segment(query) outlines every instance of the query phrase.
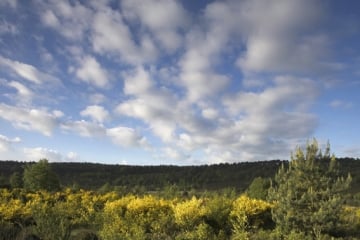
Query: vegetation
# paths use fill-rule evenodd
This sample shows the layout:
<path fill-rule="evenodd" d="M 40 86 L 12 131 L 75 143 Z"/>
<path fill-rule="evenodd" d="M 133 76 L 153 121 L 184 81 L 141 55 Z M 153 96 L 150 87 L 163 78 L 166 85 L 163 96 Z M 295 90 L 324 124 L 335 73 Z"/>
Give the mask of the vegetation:
<path fill-rule="evenodd" d="M 23 180 L 25 189 L 29 190 L 30 191 L 45 190 L 52 191 L 56 191 L 60 189 L 60 184 L 59 180 L 57 176 L 52 170 L 50 165 L 46 159 L 41 159 L 38 163 L 31 165 L 26 166 L 24 172 Z"/>
<path fill-rule="evenodd" d="M 247 162 L 218 164 L 214 165 L 192 166 L 140 166 L 112 165 L 89 163 L 70 163 L 66 162 L 58 163 L 49 163 L 52 170 L 58 177 L 62 187 L 72 187 L 90 190 L 97 190 L 106 185 L 110 188 L 118 191 L 138 193 L 160 191 L 173 187 L 183 191 L 220 191 L 226 188 L 234 189 L 239 193 L 246 191 L 255 178 L 260 177 L 265 180 L 273 178 L 281 165 L 288 166 L 288 161 L 272 160 L 274 161 Z M 353 196 L 360 192 L 360 160 L 351 158 L 337 158 L 341 175 L 345 177 L 350 173 L 352 177 L 352 181 L 348 191 Z M 0 187 L 11 187 L 9 180 L 11 175 L 16 172 L 23 173 L 25 166 L 36 164 L 31 163 L 12 161 L 0 161 Z"/>
<path fill-rule="evenodd" d="M 330 155 L 329 147 L 322 153 L 314 140 L 304 150 L 297 148 L 289 163 L 277 161 L 268 163 L 224 164 L 212 166 L 186 167 L 143 167 L 116 166 L 117 170 L 130 170 L 125 175 L 146 176 L 151 173 L 150 169 L 157 173 L 151 176 L 159 176 L 156 183 L 133 184 L 129 181 L 131 187 L 124 185 L 115 185 L 113 181 L 106 181 L 92 190 L 83 190 L 81 177 L 77 179 L 81 184 L 75 182 L 64 184 L 63 174 L 57 175 L 59 170 L 58 166 L 74 166 L 72 165 L 51 164 L 46 160 L 41 160 L 37 163 L 26 164 L 23 168 L 11 167 L 14 162 L 3 162 L 8 168 L 2 168 L 0 173 L 5 188 L 0 189 L 0 239 L 42 239 L 47 240 L 60 239 L 64 240 L 81 239 L 176 239 L 180 240 L 203 239 L 255 240 L 270 239 L 360 239 L 360 197 L 356 192 L 356 187 L 343 169 L 350 169 Z M 165 175 L 164 168 L 181 170 L 185 169 L 201 179 L 196 182 L 195 176 L 193 186 L 185 178 L 172 183 L 170 175 Z M 246 183 L 228 184 L 231 188 L 221 188 L 222 184 L 231 180 L 227 174 L 240 165 L 246 169 L 254 169 L 245 177 L 234 174 L 233 179 L 246 179 Z M 274 175 L 256 175 L 255 167 L 274 166 Z M 88 167 L 103 166 L 98 177 L 109 168 L 105 165 L 83 164 Z M 352 170 L 356 171 L 356 160 L 352 160 Z M 218 178 L 221 184 L 213 181 Z M 349 186 L 353 188 L 344 192 Z"/>
<path fill-rule="evenodd" d="M 331 234 L 337 226 L 339 222 L 344 200 L 341 195 L 348 187 L 351 181 L 350 175 L 345 179 L 339 175 L 335 157 L 330 157 L 330 149 L 329 145 L 323 155 L 319 149 L 316 140 L 308 144 L 305 153 L 302 149 L 298 148 L 287 169 L 283 165 L 275 177 L 275 183 L 269 192 L 269 200 L 275 203 L 272 213 L 273 218 L 276 224 L 284 234 L 288 234 L 292 232 L 301 232 L 310 237 L 318 239 L 324 234 Z"/>

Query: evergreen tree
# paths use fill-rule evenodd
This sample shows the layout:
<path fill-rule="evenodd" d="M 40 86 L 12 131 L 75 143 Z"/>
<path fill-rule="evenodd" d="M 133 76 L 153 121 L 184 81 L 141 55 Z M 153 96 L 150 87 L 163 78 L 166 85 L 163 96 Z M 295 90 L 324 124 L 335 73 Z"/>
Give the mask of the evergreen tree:
<path fill-rule="evenodd" d="M 40 161 L 35 164 L 26 166 L 24 172 L 24 176 L 23 178 L 24 182 L 24 186 L 27 190 L 34 191 L 43 190 L 52 191 L 56 191 L 60 189 L 60 185 L 59 180 L 57 176 L 52 170 L 50 165 L 46 159 L 41 159 Z"/>
<path fill-rule="evenodd" d="M 12 188 L 22 188 L 23 186 L 23 179 L 22 174 L 18 172 L 14 172 L 10 177 L 9 181 Z"/>
<path fill-rule="evenodd" d="M 270 188 L 268 198 L 275 203 L 272 214 L 274 220 L 279 228 L 286 234 L 292 232 L 303 232 L 312 237 L 318 238 L 324 233 L 329 235 L 339 221 L 339 217 L 343 202 L 341 192 L 347 188 L 351 181 L 350 175 L 345 179 L 339 175 L 338 169 L 338 165 L 334 156 L 330 156 L 330 146 L 328 145 L 324 154 L 319 149 L 317 141 L 313 139 L 313 142 L 307 144 L 305 153 L 301 148 L 297 148 L 294 156 L 293 154 L 288 168 L 282 166 L 275 177 L 275 184 Z"/>
<path fill-rule="evenodd" d="M 264 200 L 266 199 L 270 185 L 270 180 L 266 178 L 258 177 L 256 177 L 249 186 L 247 190 L 247 195 L 251 198 L 259 199 Z"/>

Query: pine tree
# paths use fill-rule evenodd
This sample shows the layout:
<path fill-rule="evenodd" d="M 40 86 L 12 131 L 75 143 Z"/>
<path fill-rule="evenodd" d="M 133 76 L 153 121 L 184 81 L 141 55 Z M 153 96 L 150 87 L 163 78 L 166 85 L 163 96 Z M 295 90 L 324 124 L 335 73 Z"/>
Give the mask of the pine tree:
<path fill-rule="evenodd" d="M 341 192 L 348 188 L 351 181 L 350 175 L 345 179 L 339 175 L 338 165 L 334 156 L 330 156 L 330 146 L 328 143 L 324 155 L 319 149 L 317 141 L 314 138 L 313 142 L 307 144 L 306 153 L 300 148 L 296 149 L 295 155 L 292 155 L 288 168 L 282 166 L 275 177 L 275 181 L 273 185 L 270 189 L 268 199 L 276 204 L 272 211 L 273 218 L 277 225 L 283 233 L 287 234 L 291 232 L 303 232 L 310 236 L 317 238 L 325 233 L 330 234 L 331 230 L 335 228 L 338 221 L 343 202 L 341 196 Z"/>
<path fill-rule="evenodd" d="M 10 177 L 9 181 L 12 188 L 22 188 L 23 186 L 23 179 L 22 174 L 18 172 L 14 172 Z"/>
<path fill-rule="evenodd" d="M 56 191 L 60 189 L 60 185 L 59 180 L 57 176 L 52 170 L 50 166 L 50 165 L 46 159 L 41 159 L 40 161 L 35 164 L 26 166 L 24 172 L 23 181 L 24 179 L 24 187 L 28 190 L 34 191 L 43 190 L 52 191 Z"/>

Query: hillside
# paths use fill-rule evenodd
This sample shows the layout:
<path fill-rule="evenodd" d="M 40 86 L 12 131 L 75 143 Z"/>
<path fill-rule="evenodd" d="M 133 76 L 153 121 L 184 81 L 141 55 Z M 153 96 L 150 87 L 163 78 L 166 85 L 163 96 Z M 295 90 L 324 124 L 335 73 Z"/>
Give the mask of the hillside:
<path fill-rule="evenodd" d="M 196 166 L 141 166 L 113 165 L 89 163 L 50 163 L 53 169 L 59 177 L 60 181 L 63 186 L 73 186 L 74 184 L 82 188 L 89 189 L 97 189 L 106 184 L 113 186 L 120 186 L 127 189 L 142 188 L 147 191 L 154 191 L 170 185 L 176 185 L 181 189 L 187 190 L 191 189 L 202 190 L 218 190 L 226 188 L 232 188 L 238 191 L 244 191 L 249 185 L 255 177 L 272 178 L 275 174 L 278 168 L 282 163 L 287 164 L 286 161 L 275 160 L 271 161 L 251 162 L 225 164 L 208 165 Z M 351 174 L 353 179 L 350 191 L 354 193 L 360 192 L 360 160 L 351 158 L 342 158 L 338 160 L 340 166 L 340 170 L 343 175 Z M 4 185 L 8 185 L 8 180 L 12 173 L 17 172 L 22 173 L 24 166 L 29 163 L 14 161 L 0 161 L 0 184 Z"/>

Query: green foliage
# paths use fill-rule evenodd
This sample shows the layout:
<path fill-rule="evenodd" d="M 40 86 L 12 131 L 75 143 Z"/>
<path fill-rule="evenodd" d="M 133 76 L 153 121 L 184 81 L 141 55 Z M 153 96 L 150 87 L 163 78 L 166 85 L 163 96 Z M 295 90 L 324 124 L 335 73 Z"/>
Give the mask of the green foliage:
<path fill-rule="evenodd" d="M 9 181 L 12 188 L 22 188 L 23 186 L 23 178 L 22 174 L 18 172 L 14 172 L 10 177 L 10 180 Z"/>
<path fill-rule="evenodd" d="M 286 233 L 280 228 L 269 228 L 267 224 L 273 204 L 265 201 L 251 198 L 245 195 L 235 197 L 230 194 L 211 194 L 201 197 L 164 199 L 153 195 L 138 196 L 134 195 L 120 196 L 114 192 L 102 194 L 90 191 L 66 189 L 60 192 L 49 192 L 45 191 L 29 192 L 23 189 L 0 189 L 0 239 L 12 240 L 27 239 L 26 237 L 35 236 L 44 240 L 66 239 L 70 240 L 81 239 L 93 240 L 97 239 L 108 240 L 126 239 L 131 240 L 196 240 L 200 239 L 213 240 L 242 240 L 246 239 L 255 240 L 302 239 L 315 239 L 312 235 L 294 228 Z M 336 229 L 338 237 L 345 239 L 359 239 L 360 213 L 360 208 L 356 207 L 344 206 L 341 211 L 340 221 L 341 225 Z M 331 234 L 321 233 L 317 239 L 333 239 Z"/>
<path fill-rule="evenodd" d="M 46 240 L 66 240 L 70 238 L 70 234 L 72 229 L 71 216 L 67 215 L 66 205 L 62 202 L 58 202 L 54 204 L 47 202 L 39 202 L 33 206 L 33 217 L 36 223 L 35 227 L 35 231 L 40 238 Z"/>
<path fill-rule="evenodd" d="M 34 191 L 43 190 L 52 191 L 56 191 L 60 189 L 60 185 L 59 180 L 57 176 L 52 170 L 47 160 L 45 159 L 41 159 L 40 161 L 35 164 L 26 166 L 24 172 L 23 180 L 24 182 L 24 186 L 27 190 Z"/>
<path fill-rule="evenodd" d="M 304 233 L 309 236 L 318 238 L 324 233 L 330 233 L 336 226 L 339 221 L 343 200 L 340 194 L 350 185 L 351 177 L 345 179 L 339 176 L 336 159 L 330 156 L 330 148 L 328 144 L 324 155 L 321 152 L 315 139 L 314 142 L 308 143 L 305 153 L 302 149 L 298 148 L 290 163 L 288 168 L 282 166 L 275 177 L 275 184 L 269 191 L 269 200 L 275 203 L 272 213 L 273 219 L 284 234 L 300 234 Z"/>
<path fill-rule="evenodd" d="M 268 190 L 270 186 L 270 179 L 265 179 L 261 177 L 256 177 L 252 182 L 248 188 L 247 191 L 248 196 L 251 198 L 260 199 L 265 200 L 267 197 Z"/>

